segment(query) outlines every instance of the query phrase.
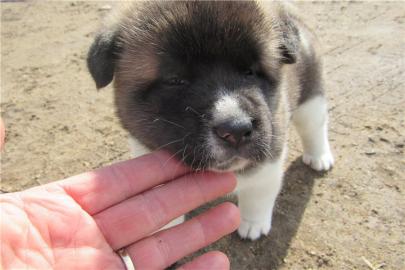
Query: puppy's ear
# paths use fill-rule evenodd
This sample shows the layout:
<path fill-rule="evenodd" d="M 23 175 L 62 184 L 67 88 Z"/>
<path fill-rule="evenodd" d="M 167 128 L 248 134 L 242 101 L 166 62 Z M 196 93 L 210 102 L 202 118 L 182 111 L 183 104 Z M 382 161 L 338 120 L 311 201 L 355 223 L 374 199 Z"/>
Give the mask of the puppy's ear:
<path fill-rule="evenodd" d="M 283 44 L 280 46 L 281 56 L 282 56 L 281 61 L 284 64 L 294 64 L 296 61 L 296 51 L 294 48 L 294 47 Z"/>
<path fill-rule="evenodd" d="M 101 33 L 95 39 L 89 50 L 87 58 L 87 64 L 89 71 L 93 78 L 96 84 L 97 89 L 103 88 L 109 84 L 113 79 L 115 68 L 115 63 L 117 59 L 118 50 L 117 41 L 117 34 Z"/>
<path fill-rule="evenodd" d="M 296 56 L 298 52 L 300 40 L 299 35 L 299 31 L 292 20 L 288 16 L 284 15 L 281 22 L 280 26 L 282 34 L 281 43 L 279 48 L 281 55 L 281 62 L 285 64 L 292 64 L 296 62 Z"/>

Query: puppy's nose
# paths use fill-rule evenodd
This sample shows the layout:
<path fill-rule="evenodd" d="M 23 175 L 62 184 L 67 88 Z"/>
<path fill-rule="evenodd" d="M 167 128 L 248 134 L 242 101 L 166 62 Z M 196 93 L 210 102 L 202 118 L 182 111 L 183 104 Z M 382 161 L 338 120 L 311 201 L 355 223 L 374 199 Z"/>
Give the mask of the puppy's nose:
<path fill-rule="evenodd" d="M 250 120 L 243 121 L 237 120 L 229 120 L 222 123 L 213 128 L 217 136 L 231 144 L 232 146 L 236 147 L 245 142 L 249 140 L 252 135 L 253 131 L 253 126 Z"/>

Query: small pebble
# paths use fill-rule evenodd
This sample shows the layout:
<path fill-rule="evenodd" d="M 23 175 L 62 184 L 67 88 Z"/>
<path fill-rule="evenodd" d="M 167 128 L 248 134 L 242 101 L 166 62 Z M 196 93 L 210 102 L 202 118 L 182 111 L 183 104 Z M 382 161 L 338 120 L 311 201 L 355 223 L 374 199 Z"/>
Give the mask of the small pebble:
<path fill-rule="evenodd" d="M 375 155 L 376 153 L 376 151 L 372 150 L 368 150 L 370 151 L 366 151 L 365 154 L 368 155 Z"/>
<path fill-rule="evenodd" d="M 381 136 L 380 141 L 389 143 L 390 141 L 387 139 L 383 137 L 382 138 Z"/>

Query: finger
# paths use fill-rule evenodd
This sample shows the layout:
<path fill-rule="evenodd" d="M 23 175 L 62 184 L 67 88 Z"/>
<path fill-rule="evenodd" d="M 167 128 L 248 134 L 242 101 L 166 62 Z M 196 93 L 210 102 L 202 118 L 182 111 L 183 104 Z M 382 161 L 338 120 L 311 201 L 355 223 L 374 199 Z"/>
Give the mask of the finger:
<path fill-rule="evenodd" d="M 236 180 L 233 174 L 203 173 L 186 175 L 176 180 L 145 192 L 121 203 L 107 209 L 93 216 L 97 224 L 107 241 L 113 249 L 119 249 L 147 236 L 156 231 L 173 219 L 205 203 L 230 192 L 235 188 Z"/>
<path fill-rule="evenodd" d="M 157 233 L 149 237 L 131 245 L 126 249 L 137 269 L 163 269 L 167 267 L 185 256 L 201 248 L 210 244 L 227 234 L 231 233 L 239 226 L 240 220 L 240 216 L 238 208 L 233 203 L 224 203 L 184 223 L 177 226 Z"/>
<path fill-rule="evenodd" d="M 200 256 L 191 261 L 192 262 L 187 263 L 176 270 L 204 270 L 209 269 L 222 270 L 226 270 L 230 269 L 230 263 L 228 258 L 224 253 L 217 251 L 211 251 Z"/>
<path fill-rule="evenodd" d="M 122 162 L 90 172 L 85 173 L 66 179 L 61 182 L 56 182 L 86 211 L 92 215 L 132 196 L 150 188 L 178 177 L 187 173 L 188 169 L 165 152 L 156 152 L 134 159 Z"/>

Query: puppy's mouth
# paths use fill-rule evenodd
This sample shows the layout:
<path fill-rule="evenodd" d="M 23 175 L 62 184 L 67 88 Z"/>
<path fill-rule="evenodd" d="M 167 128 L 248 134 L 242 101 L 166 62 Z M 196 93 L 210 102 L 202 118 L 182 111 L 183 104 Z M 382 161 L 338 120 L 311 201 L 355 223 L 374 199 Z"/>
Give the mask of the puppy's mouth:
<path fill-rule="evenodd" d="M 250 161 L 246 159 L 241 157 L 235 156 L 230 159 L 220 162 L 217 163 L 213 165 L 208 169 L 210 170 L 220 172 L 226 172 L 230 171 L 235 172 L 240 171 L 248 167 L 251 163 Z"/>
<path fill-rule="evenodd" d="M 222 133 L 218 134 L 214 131 L 211 131 L 205 136 L 203 141 L 190 143 L 190 142 L 184 142 L 188 147 L 184 146 L 182 149 L 187 149 L 184 151 L 177 150 L 179 159 L 180 159 L 193 169 L 197 171 L 207 170 L 219 172 L 243 172 L 255 166 L 264 160 L 270 157 L 270 147 L 269 143 L 263 143 L 265 140 L 257 129 L 253 134 L 246 135 L 244 139 L 241 138 L 235 135 L 222 136 Z M 229 139 L 228 136 L 233 136 L 233 139 Z"/>
<path fill-rule="evenodd" d="M 203 171 L 207 170 L 221 172 L 242 172 L 247 171 L 252 168 L 271 157 L 273 149 L 271 139 L 271 128 L 268 110 L 262 109 L 261 111 L 240 96 L 227 95 L 229 96 L 221 96 L 214 105 L 213 109 L 206 109 L 208 112 L 204 118 L 191 118 L 194 124 L 193 132 L 186 133 L 181 140 L 175 140 L 175 144 L 167 143 L 168 147 L 175 156 L 180 160 L 196 171 Z M 261 101 L 260 96 L 256 100 Z M 173 138 L 181 137 L 177 135 Z M 262 107 L 266 108 L 264 104 Z"/>
<path fill-rule="evenodd" d="M 183 162 L 194 170 L 197 171 L 204 171 L 227 172 L 238 172 L 246 170 L 249 168 L 254 167 L 258 160 L 254 158 L 235 151 L 230 152 L 220 147 L 216 146 L 216 151 L 209 151 L 213 149 L 205 148 L 204 150 L 197 146 L 196 148 L 189 147 L 186 152 L 178 151 L 176 155 L 179 161 Z M 220 154 L 218 157 L 218 152 Z"/>

